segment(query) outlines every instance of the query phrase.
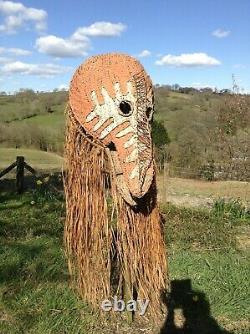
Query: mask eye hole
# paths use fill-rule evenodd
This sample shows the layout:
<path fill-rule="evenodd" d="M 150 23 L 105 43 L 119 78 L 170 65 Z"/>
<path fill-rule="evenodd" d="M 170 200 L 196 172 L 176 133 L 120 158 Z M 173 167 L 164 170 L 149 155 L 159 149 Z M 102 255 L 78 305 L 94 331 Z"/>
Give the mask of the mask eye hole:
<path fill-rule="evenodd" d="M 149 120 L 153 119 L 152 118 L 153 113 L 153 109 L 150 107 L 149 106 L 146 110 L 146 115 Z"/>
<path fill-rule="evenodd" d="M 132 111 L 131 106 L 127 101 L 122 101 L 119 106 L 120 110 L 122 115 L 127 116 L 129 116 L 130 115 Z"/>

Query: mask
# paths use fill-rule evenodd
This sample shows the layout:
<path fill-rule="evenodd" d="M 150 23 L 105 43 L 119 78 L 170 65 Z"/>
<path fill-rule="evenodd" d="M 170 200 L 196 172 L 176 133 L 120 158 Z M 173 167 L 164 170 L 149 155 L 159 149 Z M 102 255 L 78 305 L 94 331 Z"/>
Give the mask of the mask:
<path fill-rule="evenodd" d="M 117 182 L 117 186 L 120 193 L 126 202 L 133 206 L 137 204 L 137 200 L 145 195 L 148 191 L 153 180 L 154 172 L 151 133 L 151 123 L 154 107 L 154 101 L 152 83 L 141 64 L 135 59 L 129 56 L 121 54 L 105 54 L 107 55 L 96 56 L 91 58 L 78 68 L 71 82 L 69 100 L 70 107 L 75 117 L 86 132 L 89 135 L 107 150 L 111 159 Z"/>
<path fill-rule="evenodd" d="M 151 134 L 151 124 L 154 107 L 152 83 L 141 64 L 134 58 L 121 54 L 108 54 L 92 57 L 77 69 L 72 79 L 69 94 L 69 114 L 66 131 L 65 154 L 66 169 L 65 180 L 66 213 L 65 230 L 65 244 L 69 262 L 69 271 L 76 280 L 76 284 L 82 297 L 88 301 L 95 309 L 115 291 L 126 299 L 130 299 L 136 294 L 140 300 L 150 300 L 148 314 L 157 319 L 163 308 L 161 295 L 168 285 L 166 255 L 160 215 L 158 207 Z M 110 189 L 106 187 L 105 161 L 108 161 Z"/>

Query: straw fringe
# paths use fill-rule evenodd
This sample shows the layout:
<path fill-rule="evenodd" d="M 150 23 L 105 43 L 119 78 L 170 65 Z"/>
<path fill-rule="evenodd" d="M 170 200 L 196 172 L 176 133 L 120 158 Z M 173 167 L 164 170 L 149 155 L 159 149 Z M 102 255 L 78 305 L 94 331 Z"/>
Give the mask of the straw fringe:
<path fill-rule="evenodd" d="M 100 304 L 104 299 L 111 298 L 111 294 L 128 299 L 133 299 L 136 293 L 138 299 L 146 299 L 150 300 L 147 314 L 154 318 L 164 312 L 161 294 L 168 288 L 167 261 L 160 216 L 156 199 L 156 183 L 154 179 L 150 190 L 134 209 L 125 202 L 117 190 L 115 174 L 111 163 L 107 163 L 110 157 L 107 151 L 101 144 L 92 142 L 90 138 L 84 133 L 84 129 L 76 122 L 68 109 L 68 117 L 65 149 L 66 167 L 67 173 L 65 178 L 66 210 L 66 217 L 64 237 L 69 266 L 69 270 L 82 297 L 95 308 L 100 308 Z M 111 192 L 109 197 L 106 189 L 107 177 L 103 169 L 108 167 L 110 171 Z M 114 290 L 112 276 L 115 269 L 116 290 Z"/>
<path fill-rule="evenodd" d="M 147 314 L 154 318 L 158 316 L 166 311 L 162 299 L 162 295 L 168 290 L 167 261 L 167 257 L 162 228 L 161 223 L 161 219 L 158 207 L 156 201 L 156 185 L 154 180 L 148 193 L 141 201 L 137 207 L 133 208 L 126 203 L 118 193 L 118 201 L 117 206 L 118 210 L 116 247 L 118 254 L 118 261 L 120 265 L 122 279 L 125 284 L 127 299 L 134 299 L 135 294 L 138 299 L 146 299 L 150 301 L 148 307 Z"/>

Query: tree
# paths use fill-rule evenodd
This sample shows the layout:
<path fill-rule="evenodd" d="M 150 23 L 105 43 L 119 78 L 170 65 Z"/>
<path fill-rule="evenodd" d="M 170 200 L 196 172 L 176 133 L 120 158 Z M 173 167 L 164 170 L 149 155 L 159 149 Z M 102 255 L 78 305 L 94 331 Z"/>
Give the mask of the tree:
<path fill-rule="evenodd" d="M 31 102 L 30 101 L 35 99 L 36 98 L 36 94 L 32 89 L 20 88 L 20 89 L 16 94 L 16 96 L 18 100 L 19 101 L 24 104 L 27 103 Z"/>
<path fill-rule="evenodd" d="M 170 142 L 170 137 L 169 139 L 168 133 L 166 129 L 162 123 L 155 120 L 154 120 L 152 124 L 152 135 L 153 143 L 155 146 L 155 155 L 156 163 L 158 167 L 160 170 L 162 169 L 167 156 L 167 152 L 166 147 Z"/>
<path fill-rule="evenodd" d="M 161 147 L 170 143 L 170 139 L 168 135 L 168 133 L 166 129 L 162 123 L 155 120 L 154 120 L 152 124 L 152 136 L 153 142 L 157 148 L 161 148 Z"/>
<path fill-rule="evenodd" d="M 52 107 L 54 103 L 53 99 L 53 95 L 50 93 L 45 93 L 41 95 L 41 102 L 42 108 L 45 112 L 52 113 L 53 111 Z"/>
<path fill-rule="evenodd" d="M 172 86 L 172 90 L 177 91 L 180 89 L 180 85 L 178 84 L 173 84 Z"/>
<path fill-rule="evenodd" d="M 224 166 L 225 171 L 230 175 L 237 172 L 237 179 L 246 180 L 249 176 L 249 171 L 247 174 L 247 170 L 249 167 L 249 153 L 250 133 L 249 129 L 250 109 L 250 97 L 238 94 L 224 95 L 224 101 L 217 114 L 217 123 L 218 125 L 215 132 L 216 144 L 216 148 L 220 156 L 220 161 Z"/>

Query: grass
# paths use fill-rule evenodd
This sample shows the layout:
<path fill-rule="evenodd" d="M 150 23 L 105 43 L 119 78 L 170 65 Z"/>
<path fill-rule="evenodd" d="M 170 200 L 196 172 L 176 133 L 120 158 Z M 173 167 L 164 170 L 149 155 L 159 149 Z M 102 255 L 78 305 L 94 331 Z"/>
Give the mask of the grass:
<path fill-rule="evenodd" d="M 61 115 L 65 107 L 65 103 L 67 100 L 67 92 L 36 93 L 32 93 L 25 92 L 21 93 L 17 93 L 16 95 L 7 96 L 0 96 L 0 122 L 13 123 L 17 121 L 24 121 L 28 118 L 34 118 L 39 115 L 48 116 L 50 115 L 46 111 L 45 105 L 49 105 L 51 110 L 55 112 L 61 111 Z"/>
<path fill-rule="evenodd" d="M 1 158 L 0 163 L 0 170 L 6 167 L 14 161 L 16 160 L 16 156 L 24 156 L 26 162 L 36 169 L 37 168 L 40 170 L 58 169 L 61 170 L 63 162 L 63 158 L 57 154 L 41 151 L 34 149 L 29 149 L 21 148 L 23 149 L 7 148 L 0 148 L 0 154 Z"/>
<path fill-rule="evenodd" d="M 83 301 L 79 299 L 70 286 L 62 239 L 65 210 L 63 196 L 49 192 L 43 192 L 38 189 L 19 196 L 9 193 L 1 193 L 0 199 L 0 333 L 17 334 L 21 333 L 32 334 L 124 333 L 160 333 L 149 324 L 130 325 L 118 319 L 118 328 L 114 321 L 109 321 L 104 317 L 101 322 L 97 313 L 93 313 Z M 248 317 L 250 311 L 248 302 L 249 290 L 248 279 L 250 274 L 247 258 L 248 250 L 243 251 L 238 249 L 236 239 L 237 230 L 248 227 L 249 216 L 237 216 L 234 211 L 230 214 L 216 205 L 212 211 L 181 208 L 168 204 L 161 207 L 166 222 L 164 226 L 170 264 L 170 276 L 172 283 L 172 298 L 177 309 L 182 309 L 192 328 L 197 318 L 204 328 L 191 333 L 222 333 L 219 328 L 226 328 L 230 333 L 245 334 L 250 332 Z"/>
<path fill-rule="evenodd" d="M 63 130 L 65 122 L 64 115 L 62 111 L 60 110 L 58 111 L 56 111 L 50 114 L 46 114 L 34 116 L 34 117 L 23 120 L 23 122 L 24 122 L 31 125 L 32 123 L 41 127 L 45 127 L 49 130 Z"/>

